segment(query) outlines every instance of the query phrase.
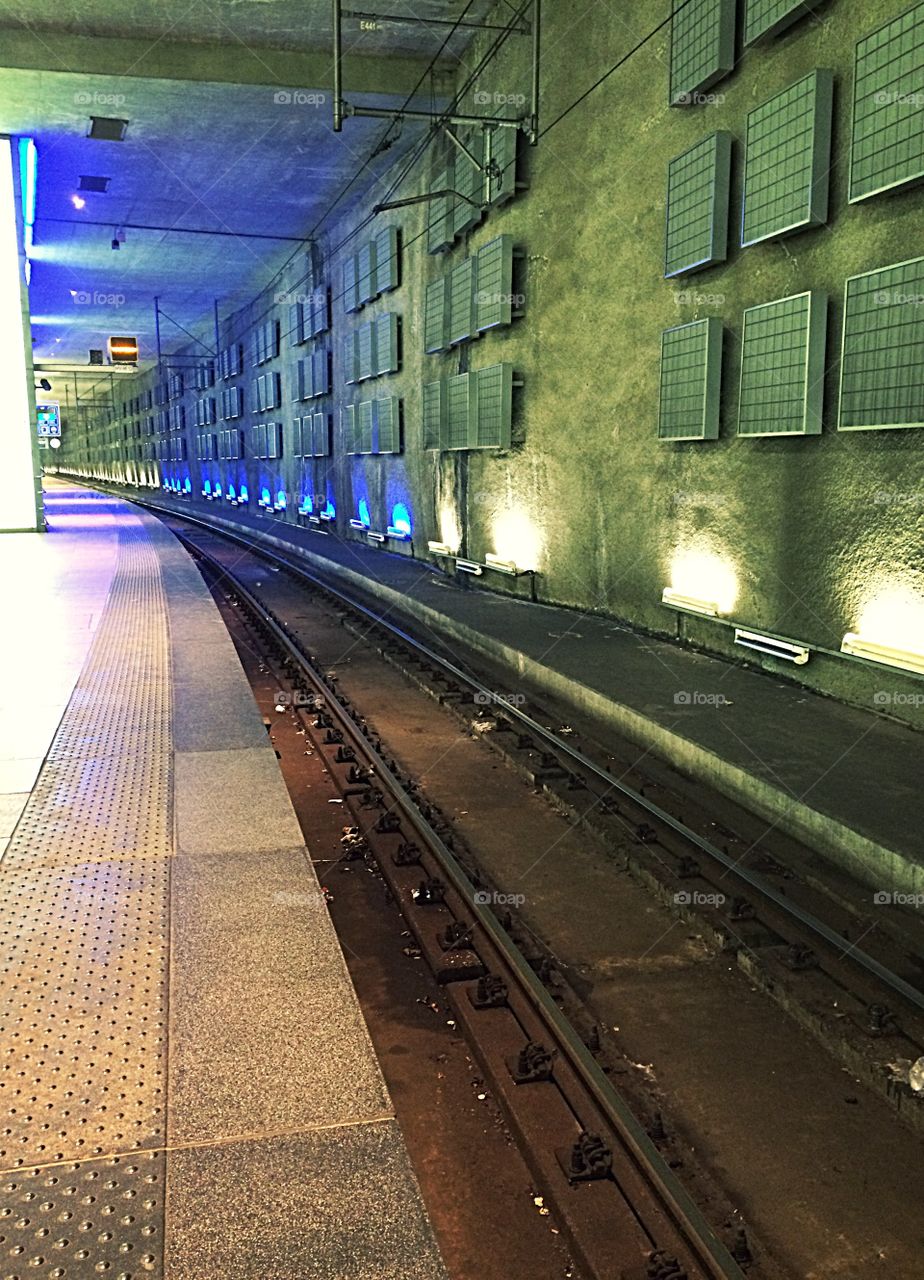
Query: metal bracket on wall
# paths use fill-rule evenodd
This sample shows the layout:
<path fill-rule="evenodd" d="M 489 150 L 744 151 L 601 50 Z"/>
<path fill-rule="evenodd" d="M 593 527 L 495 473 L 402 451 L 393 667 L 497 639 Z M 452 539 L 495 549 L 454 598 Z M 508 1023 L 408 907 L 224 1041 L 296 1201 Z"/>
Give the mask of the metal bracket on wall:
<path fill-rule="evenodd" d="M 341 132 L 345 116 L 359 116 L 397 120 L 412 119 L 435 121 L 441 124 L 484 125 L 520 129 L 526 133 L 531 145 L 537 145 L 539 134 L 538 122 L 540 71 L 540 0 L 532 0 L 532 22 L 528 25 L 510 24 L 496 28 L 487 24 L 445 20 L 379 15 L 343 9 L 341 0 L 332 0 L 333 56 L 333 131 Z M 497 29 L 532 36 L 531 111 L 525 118 L 515 119 L 412 110 L 395 110 L 384 108 L 358 107 L 343 98 L 343 74 L 342 21 L 345 16 L 356 17 L 363 21 L 399 21 L 467 27 L 489 30 Z"/>

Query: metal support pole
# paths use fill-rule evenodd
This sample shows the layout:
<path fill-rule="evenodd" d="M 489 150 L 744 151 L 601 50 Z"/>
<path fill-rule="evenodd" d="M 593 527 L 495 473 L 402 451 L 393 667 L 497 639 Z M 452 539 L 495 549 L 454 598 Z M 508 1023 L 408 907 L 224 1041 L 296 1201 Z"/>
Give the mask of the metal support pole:
<path fill-rule="evenodd" d="M 457 148 L 464 154 L 474 167 L 482 173 L 486 172 L 486 166 L 482 165 L 473 153 L 457 135 L 447 126 L 444 131 Z"/>
<path fill-rule="evenodd" d="M 540 71 L 540 8 L 541 0 L 533 0 L 532 43 L 532 78 L 531 111 L 528 136 L 530 145 L 534 146 L 538 143 L 539 131 Z"/>
<path fill-rule="evenodd" d="M 162 357 L 160 325 L 159 296 L 154 296 L 155 314 L 155 329 L 157 353 L 158 375 L 159 377 Z"/>
<path fill-rule="evenodd" d="M 397 110 L 382 108 L 360 107 L 344 102 L 344 111 L 347 116 L 402 119 L 415 119 L 427 121 L 454 124 L 483 126 L 489 125 L 520 130 L 524 125 L 523 119 L 495 118 L 473 115 L 447 114 L 436 111 L 432 112 L 409 110 Z"/>
<path fill-rule="evenodd" d="M 215 349 L 216 361 L 220 353 L 220 337 L 219 314 L 218 300 L 214 299 L 214 327 Z"/>
<path fill-rule="evenodd" d="M 333 69 L 333 132 L 342 132 L 343 111 L 342 92 L 342 0 L 332 0 L 333 16 L 333 36 L 334 46 Z"/>

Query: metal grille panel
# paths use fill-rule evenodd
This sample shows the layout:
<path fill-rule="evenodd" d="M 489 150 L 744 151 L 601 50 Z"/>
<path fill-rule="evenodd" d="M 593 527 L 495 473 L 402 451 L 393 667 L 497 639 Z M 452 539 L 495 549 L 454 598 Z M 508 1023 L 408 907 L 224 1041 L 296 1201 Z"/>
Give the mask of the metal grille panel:
<path fill-rule="evenodd" d="M 422 447 L 426 450 L 439 450 L 442 446 L 444 427 L 445 386 L 443 379 L 422 385 Z"/>
<path fill-rule="evenodd" d="M 357 411 L 356 452 L 360 454 L 370 454 L 373 450 L 374 400 L 367 400 L 359 403 Z"/>
<path fill-rule="evenodd" d="M 811 12 L 818 0 L 810 0 L 809 4 L 801 0 L 747 0 L 744 41 L 746 45 L 777 35 Z"/>
<path fill-rule="evenodd" d="M 397 226 L 389 226 L 379 232 L 374 241 L 375 267 L 375 290 L 377 294 L 396 289 L 400 281 L 399 258 L 399 232 Z"/>
<path fill-rule="evenodd" d="M 491 328 L 511 324 L 513 308 L 512 304 L 513 240 L 511 235 L 503 235 L 481 247 L 477 255 L 476 313 L 475 317 L 478 333 Z"/>
<path fill-rule="evenodd" d="M 734 68 L 735 0 L 673 0 L 672 9 L 669 103 L 673 106 L 690 105 L 696 103 L 696 95 L 708 89 Z"/>
<path fill-rule="evenodd" d="M 376 453 L 400 453 L 400 401 L 398 397 L 381 397 L 376 402 Z"/>
<path fill-rule="evenodd" d="M 475 375 L 475 397 L 474 448 L 508 448 L 511 442 L 512 396 L 512 364 L 504 363 L 479 370 Z"/>
<path fill-rule="evenodd" d="M 848 279 L 845 290 L 844 325 L 842 345 L 839 430 L 853 430 L 924 427 L 924 257 Z"/>
<path fill-rule="evenodd" d="M 833 79 L 830 71 L 816 70 L 748 114 L 741 241 L 743 246 L 826 222 L 828 207 Z"/>
<path fill-rule="evenodd" d="M 669 165 L 666 227 L 665 276 L 670 277 L 725 261 L 727 253 L 729 192 L 731 156 L 731 135 L 723 131 L 711 135 L 673 160 Z"/>
<path fill-rule="evenodd" d="M 821 430 L 827 298 L 821 291 L 810 291 L 747 310 L 744 315 L 738 429 L 738 435 L 767 436 L 818 434 Z"/>
<path fill-rule="evenodd" d="M 457 264 L 451 273 L 449 287 L 449 342 L 455 344 L 466 340 L 473 336 L 475 325 L 475 258 L 468 258 Z"/>
<path fill-rule="evenodd" d="M 924 4 L 919 4 L 858 42 L 856 49 L 849 200 L 853 202 L 921 180 L 924 173 Z"/>
<path fill-rule="evenodd" d="M 399 371 L 398 317 L 396 313 L 387 313 L 378 317 L 374 322 L 374 373 L 380 375 Z"/>
<path fill-rule="evenodd" d="M 662 334 L 658 434 L 660 439 L 683 440 L 717 439 L 719 432 L 720 390 L 722 334 L 721 322 L 714 317 L 665 330 Z"/>
<path fill-rule="evenodd" d="M 447 379 L 446 388 L 446 413 L 445 436 L 442 447 L 446 449 L 465 449 L 469 447 L 471 435 L 470 424 L 470 374 L 464 373 Z"/>
<path fill-rule="evenodd" d="M 426 353 L 434 353 L 444 350 L 447 346 L 447 308 L 446 304 L 447 278 L 442 276 L 427 286 L 425 300 L 424 342 Z"/>

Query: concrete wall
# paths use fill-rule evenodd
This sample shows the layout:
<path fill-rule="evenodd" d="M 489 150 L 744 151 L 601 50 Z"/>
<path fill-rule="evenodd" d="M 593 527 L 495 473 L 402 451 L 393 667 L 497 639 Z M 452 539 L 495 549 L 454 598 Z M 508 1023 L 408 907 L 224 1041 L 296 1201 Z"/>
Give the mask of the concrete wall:
<path fill-rule="evenodd" d="M 463 553 L 480 560 L 486 552 L 535 557 L 539 598 L 623 618 L 635 626 L 738 657 L 729 631 L 709 620 L 677 616 L 659 603 L 678 551 L 714 556 L 735 580 L 734 619 L 827 649 L 803 668 L 770 670 L 870 708 L 883 689 L 904 697 L 922 690 L 919 681 L 835 656 L 844 633 L 855 628 L 868 604 L 888 592 L 908 593 L 924 628 L 924 473 L 921 430 L 836 433 L 843 285 L 846 277 L 921 254 L 922 189 L 889 194 L 849 207 L 846 193 L 855 40 L 908 7 L 900 0 L 873 0 L 861 6 L 831 0 L 770 44 L 744 51 L 734 72 L 713 88 L 714 101 L 678 110 L 666 107 L 670 32 L 662 30 L 523 157 L 529 191 L 489 217 L 445 256 L 426 253 L 426 204 L 378 216 L 369 233 L 391 217 L 403 230 L 403 286 L 350 318 L 339 301 L 342 258 L 358 241 L 345 241 L 384 192 L 380 187 L 328 229 L 320 245 L 329 265 L 334 301 L 334 419 L 343 400 L 398 393 L 404 406 L 405 442 L 403 456 L 305 463 L 288 458 L 272 474 L 292 495 L 329 486 L 336 499 L 341 537 L 362 496 L 381 526 L 395 501 L 406 501 L 414 515 L 416 554 L 457 525 Z M 745 249 L 736 248 L 746 112 L 818 66 L 834 71 L 835 99 L 829 225 Z M 775 440 L 735 438 L 742 309 L 810 288 L 825 290 L 830 298 L 824 429 L 821 436 Z M 715 129 L 727 129 L 734 137 L 729 261 L 687 279 L 663 279 L 666 169 L 671 159 Z M 423 355 L 423 300 L 427 282 L 503 231 L 523 250 L 524 318 L 446 356 Z M 546 127 L 664 16 L 665 0 L 638 0 L 629 8 L 544 5 L 541 126 Z M 515 444 L 511 451 L 437 455 L 420 449 L 420 392 L 423 381 L 508 360 L 525 382 L 515 401 Z M 657 441 L 659 337 L 666 327 L 707 316 L 720 316 L 726 327 L 720 440 L 693 444 Z M 403 315 L 403 372 L 352 389 L 343 385 L 342 336 L 371 316 L 392 309 Z M 513 36 L 458 104 L 463 112 L 489 113 L 482 95 L 499 95 L 501 115 L 524 110 L 508 100 L 529 92 L 529 38 Z M 449 145 L 436 142 L 393 195 L 425 191 Z M 296 272 L 252 308 L 224 323 L 223 342 L 299 284 Z M 283 421 L 291 416 L 291 349 L 283 342 Z M 894 700 L 887 712 L 924 724 L 922 708 Z M 486 34 L 465 59 L 470 69 L 490 40 Z M 252 499 L 266 469 L 250 463 Z M 524 583 L 498 578 L 497 590 L 524 591 Z M 287 307 L 276 307 L 286 331 Z M 192 462 L 193 492 L 201 486 Z"/>

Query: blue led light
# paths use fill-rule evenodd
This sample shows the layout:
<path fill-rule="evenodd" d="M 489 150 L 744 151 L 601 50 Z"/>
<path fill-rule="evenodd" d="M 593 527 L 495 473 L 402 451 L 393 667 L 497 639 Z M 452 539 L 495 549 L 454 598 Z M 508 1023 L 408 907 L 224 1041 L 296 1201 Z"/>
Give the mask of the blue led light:
<path fill-rule="evenodd" d="M 271 505 L 270 490 L 264 486 L 261 490 L 260 505 L 267 506 Z"/>
<path fill-rule="evenodd" d="M 313 500 L 310 494 L 308 495 L 303 495 L 299 509 L 300 513 L 307 514 L 313 512 L 314 508 Z"/>
<path fill-rule="evenodd" d="M 37 181 L 37 153 L 34 141 L 29 138 L 19 139 L 19 150 L 22 196 L 22 205 L 24 229 L 24 244 L 27 257 L 31 254 L 35 216 Z"/>
<path fill-rule="evenodd" d="M 371 519 L 367 499 L 361 498 L 358 504 L 358 513 L 359 519 L 362 525 L 367 528 L 371 526 Z"/>
<path fill-rule="evenodd" d="M 229 483 L 226 495 L 229 501 L 233 501 L 236 497 L 236 493 L 234 485 Z"/>
<path fill-rule="evenodd" d="M 285 510 L 287 506 L 287 497 L 285 491 L 281 490 L 277 494 L 276 504 L 279 509 Z"/>
<path fill-rule="evenodd" d="M 214 489 L 214 497 L 221 497 L 222 493 L 222 487 L 220 483 L 216 482 Z"/>
<path fill-rule="evenodd" d="M 243 483 L 240 487 L 239 498 L 239 502 L 245 503 L 249 501 L 249 496 L 247 486 Z"/>
<path fill-rule="evenodd" d="M 202 491 L 204 495 L 209 496 L 211 493 L 211 485 L 210 481 L 206 479 L 204 482 Z"/>
<path fill-rule="evenodd" d="M 186 476 L 184 484 L 184 489 L 186 493 L 191 493 L 191 480 L 189 476 Z"/>

